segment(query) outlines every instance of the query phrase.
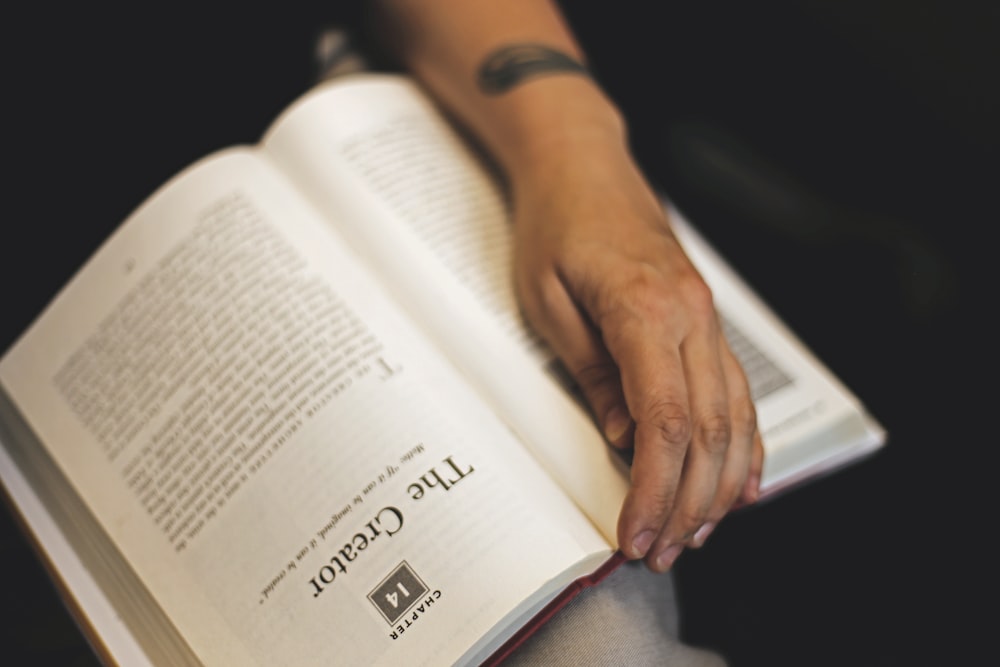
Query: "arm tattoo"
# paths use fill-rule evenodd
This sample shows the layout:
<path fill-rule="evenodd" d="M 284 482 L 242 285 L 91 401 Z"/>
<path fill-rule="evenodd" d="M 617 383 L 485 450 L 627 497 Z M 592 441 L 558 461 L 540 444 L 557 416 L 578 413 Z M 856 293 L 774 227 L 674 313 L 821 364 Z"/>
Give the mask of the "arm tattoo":
<path fill-rule="evenodd" d="M 478 84 L 481 91 L 491 95 L 501 94 L 530 78 L 560 73 L 573 73 L 587 76 L 588 72 L 582 64 L 565 54 L 545 46 L 537 44 L 518 44 L 501 47 L 491 53 L 484 61 L 479 70 L 478 77 Z"/>

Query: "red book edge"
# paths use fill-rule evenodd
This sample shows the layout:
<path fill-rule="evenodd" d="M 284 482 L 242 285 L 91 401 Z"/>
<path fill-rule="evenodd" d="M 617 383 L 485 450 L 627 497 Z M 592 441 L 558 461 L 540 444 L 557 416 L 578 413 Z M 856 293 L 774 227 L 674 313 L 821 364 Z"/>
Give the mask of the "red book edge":
<path fill-rule="evenodd" d="M 594 572 L 577 579 L 568 586 L 513 635 L 486 660 L 482 663 L 483 667 L 495 667 L 503 662 L 506 658 L 584 589 L 595 585 L 604 579 L 628 560 L 621 551 L 617 551 Z"/>

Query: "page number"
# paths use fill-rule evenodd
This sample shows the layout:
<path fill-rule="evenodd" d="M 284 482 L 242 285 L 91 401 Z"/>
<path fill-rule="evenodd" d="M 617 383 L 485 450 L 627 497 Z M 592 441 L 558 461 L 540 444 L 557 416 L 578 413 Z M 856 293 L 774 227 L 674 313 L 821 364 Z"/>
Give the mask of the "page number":
<path fill-rule="evenodd" d="M 385 598 L 394 608 L 398 608 L 398 594 L 394 591 L 390 593 L 386 593 Z M 397 582 L 396 587 L 404 597 L 408 598 L 410 594 L 401 582 Z"/>

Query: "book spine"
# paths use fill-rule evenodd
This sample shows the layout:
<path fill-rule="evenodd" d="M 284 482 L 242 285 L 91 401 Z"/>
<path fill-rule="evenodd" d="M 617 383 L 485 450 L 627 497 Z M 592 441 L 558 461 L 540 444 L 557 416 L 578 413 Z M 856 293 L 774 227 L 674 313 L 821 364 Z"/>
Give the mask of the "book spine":
<path fill-rule="evenodd" d="M 613 556 L 592 573 L 579 578 L 572 583 L 566 588 L 513 635 L 482 664 L 483 667 L 495 667 L 500 664 L 543 625 L 585 589 L 597 584 L 607 577 L 627 560 L 621 551 L 616 551 Z"/>

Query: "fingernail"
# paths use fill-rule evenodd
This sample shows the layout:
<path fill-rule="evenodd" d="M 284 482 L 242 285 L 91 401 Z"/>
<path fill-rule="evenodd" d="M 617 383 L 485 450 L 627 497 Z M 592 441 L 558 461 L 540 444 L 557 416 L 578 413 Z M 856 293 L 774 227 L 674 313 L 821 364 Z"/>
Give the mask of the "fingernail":
<path fill-rule="evenodd" d="M 695 532 L 693 539 L 693 545 L 696 547 L 701 547 L 714 530 L 717 525 L 713 522 L 706 522 Z"/>
<path fill-rule="evenodd" d="M 634 539 L 632 543 L 632 558 L 640 558 L 644 557 L 650 546 L 655 536 L 652 530 L 645 530 L 638 534 Z"/>
<path fill-rule="evenodd" d="M 604 422 L 604 430 L 605 436 L 609 442 L 614 443 L 623 436 L 631 424 L 631 418 L 628 412 L 620 405 L 617 405 L 607 412 Z"/>
<path fill-rule="evenodd" d="M 682 545 L 674 544 L 665 549 L 656 559 L 656 569 L 660 571 L 665 571 L 669 569 L 677 558 L 681 553 L 683 549 Z"/>

